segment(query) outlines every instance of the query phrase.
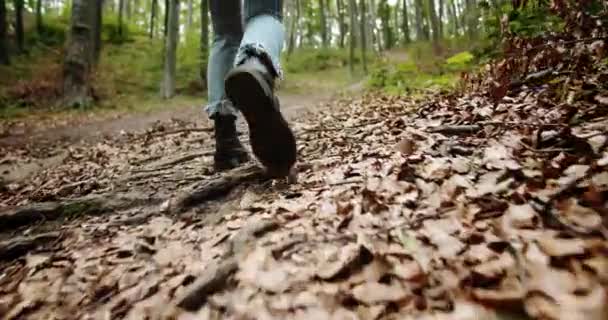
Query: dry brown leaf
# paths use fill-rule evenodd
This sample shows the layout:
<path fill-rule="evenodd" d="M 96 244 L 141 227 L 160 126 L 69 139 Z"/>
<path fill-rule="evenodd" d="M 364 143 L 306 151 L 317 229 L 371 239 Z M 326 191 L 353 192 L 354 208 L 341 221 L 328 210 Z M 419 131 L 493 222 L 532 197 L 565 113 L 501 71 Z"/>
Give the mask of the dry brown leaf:
<path fill-rule="evenodd" d="M 349 244 L 340 251 L 339 256 L 336 261 L 323 261 L 318 267 L 317 275 L 320 279 L 327 280 L 332 280 L 337 278 L 348 277 L 354 270 L 362 267 L 370 261 L 372 257 L 368 249 L 361 245 L 355 244 Z"/>
<path fill-rule="evenodd" d="M 544 236 L 539 239 L 538 242 L 540 248 L 543 252 L 552 257 L 560 257 L 577 255 L 581 255 L 585 253 L 586 247 L 585 241 L 581 239 L 565 239 L 557 238 L 553 236 Z"/>
<path fill-rule="evenodd" d="M 403 303 L 405 301 L 413 298 L 413 295 L 400 285 L 398 284 L 388 285 L 375 282 L 367 282 L 353 288 L 352 291 L 354 298 L 363 303 L 370 305 L 380 303 L 395 302 L 399 302 Z"/>
<path fill-rule="evenodd" d="M 411 139 L 407 138 L 403 138 L 397 145 L 396 147 L 398 151 L 402 154 L 406 156 L 408 156 L 412 154 L 416 151 L 416 142 Z"/>

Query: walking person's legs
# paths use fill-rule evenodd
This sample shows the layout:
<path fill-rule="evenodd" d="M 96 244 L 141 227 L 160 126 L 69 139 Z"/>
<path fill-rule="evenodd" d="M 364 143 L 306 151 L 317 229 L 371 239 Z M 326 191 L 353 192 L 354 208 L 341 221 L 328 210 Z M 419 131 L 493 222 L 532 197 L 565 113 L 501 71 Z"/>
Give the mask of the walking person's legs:
<path fill-rule="evenodd" d="M 216 150 L 214 160 L 215 170 L 223 170 L 235 167 L 248 160 L 246 151 L 238 140 L 235 123 L 236 117 L 236 111 L 225 95 L 224 80 L 228 72 L 234 67 L 234 63 L 243 35 L 240 0 L 210 0 L 210 7 L 214 36 L 208 64 L 208 98 L 209 104 L 206 109 L 210 117 L 215 123 Z"/>
<path fill-rule="evenodd" d="M 243 114 L 249 126 L 251 146 L 256 156 L 273 176 L 286 176 L 296 161 L 296 145 L 294 135 L 280 112 L 279 102 L 274 92 L 275 79 L 282 77 L 282 73 L 279 62 L 285 34 L 282 22 L 282 0 L 246 0 L 244 10 L 244 33 L 235 62 L 236 67 L 227 74 L 225 85 L 226 94 L 234 104 Z"/>

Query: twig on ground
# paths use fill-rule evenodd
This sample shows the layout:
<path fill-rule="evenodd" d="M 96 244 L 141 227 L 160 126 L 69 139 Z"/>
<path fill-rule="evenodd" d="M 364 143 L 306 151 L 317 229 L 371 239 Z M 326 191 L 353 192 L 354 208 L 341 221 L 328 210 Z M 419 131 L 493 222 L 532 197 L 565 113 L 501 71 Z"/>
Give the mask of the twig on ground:
<path fill-rule="evenodd" d="M 457 135 L 460 134 L 470 134 L 478 132 L 482 129 L 481 125 L 444 125 L 442 126 L 432 127 L 427 130 L 432 133 L 453 134 Z"/>
<path fill-rule="evenodd" d="M 198 127 L 196 128 L 185 128 L 173 130 L 166 131 L 158 133 L 147 135 L 143 135 L 139 138 L 142 139 L 148 139 L 166 136 L 169 135 L 177 134 L 181 133 L 200 132 L 212 132 L 214 128 L 206 128 Z"/>
<path fill-rule="evenodd" d="M 529 151 L 537 153 L 545 153 L 564 152 L 568 152 L 572 150 L 573 149 L 563 148 L 554 148 L 540 149 L 536 149 L 532 147 L 521 141 L 519 141 L 519 144 Z"/>

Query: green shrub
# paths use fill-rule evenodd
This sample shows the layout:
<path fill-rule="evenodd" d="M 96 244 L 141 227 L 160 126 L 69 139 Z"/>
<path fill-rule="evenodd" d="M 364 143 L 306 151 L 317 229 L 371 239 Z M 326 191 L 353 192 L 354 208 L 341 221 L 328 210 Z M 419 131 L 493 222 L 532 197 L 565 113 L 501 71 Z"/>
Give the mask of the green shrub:
<path fill-rule="evenodd" d="M 335 68 L 339 68 L 348 65 L 349 57 L 348 51 L 334 48 L 319 49 L 313 48 L 301 48 L 292 53 L 289 57 L 285 56 L 283 60 L 283 64 L 286 71 L 296 73 L 302 72 L 319 71 Z"/>

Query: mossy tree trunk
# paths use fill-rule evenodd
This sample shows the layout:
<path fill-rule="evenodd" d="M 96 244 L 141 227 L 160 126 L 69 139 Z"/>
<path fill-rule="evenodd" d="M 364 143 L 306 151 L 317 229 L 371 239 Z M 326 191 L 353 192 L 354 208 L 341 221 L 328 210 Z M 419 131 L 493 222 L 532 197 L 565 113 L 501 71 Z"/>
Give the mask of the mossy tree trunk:
<path fill-rule="evenodd" d="M 165 41 L 164 67 L 163 78 L 161 85 L 161 98 L 168 99 L 175 95 L 176 58 L 177 46 L 179 31 L 179 0 L 169 0 L 169 6 L 168 11 L 169 15 L 168 24 L 168 32 Z"/>
<path fill-rule="evenodd" d="M 209 5 L 208 0 L 201 0 L 200 12 L 201 14 L 201 36 L 200 40 L 201 44 L 201 57 L 200 76 L 203 87 L 207 87 L 207 74 L 209 51 Z"/>
<path fill-rule="evenodd" d="M 73 0 L 71 22 L 69 34 L 69 38 L 65 54 L 63 70 L 63 87 L 64 103 L 69 106 L 76 107 L 86 107 L 90 105 L 92 100 L 90 77 L 91 71 L 93 52 L 93 8 L 97 0 Z"/>
<path fill-rule="evenodd" d="M 0 64 L 6 65 L 10 64 L 10 59 L 8 43 L 8 29 L 7 22 L 6 5 L 5 0 L 0 0 Z"/>
<path fill-rule="evenodd" d="M 158 0 L 152 0 L 151 6 L 150 23 L 149 37 L 150 39 L 154 38 L 154 34 L 155 30 L 157 13 L 158 7 Z M 203 0 L 204 3 L 205 0 Z"/>
<path fill-rule="evenodd" d="M 366 0 L 360 0 L 359 6 L 360 14 L 360 30 L 361 56 L 364 74 L 368 72 L 367 63 L 367 50 L 366 27 L 367 23 L 366 18 L 367 13 L 366 8 Z"/>
<path fill-rule="evenodd" d="M 24 5 L 23 0 L 14 0 L 15 20 L 15 36 L 17 52 L 19 53 L 23 53 L 25 49 L 24 32 L 24 24 L 23 17 Z"/>
<path fill-rule="evenodd" d="M 319 0 L 319 7 L 320 27 L 322 43 L 323 47 L 327 47 L 329 42 L 328 39 L 327 23 L 326 10 L 326 0 Z"/>
<path fill-rule="evenodd" d="M 38 35 L 42 35 L 44 27 L 43 25 L 42 8 L 42 0 L 37 0 L 36 3 L 36 27 Z"/>
<path fill-rule="evenodd" d="M 357 9 L 356 0 L 349 0 L 349 5 L 348 7 L 350 19 L 349 45 L 349 66 L 351 75 L 354 75 L 355 56 L 355 52 L 357 37 L 356 38 L 357 14 Z"/>
<path fill-rule="evenodd" d="M 345 44 L 346 30 L 345 16 L 344 9 L 344 5 L 343 0 L 337 0 L 336 7 L 337 5 L 337 13 L 339 28 L 339 40 L 338 44 L 340 48 L 344 48 Z"/>
<path fill-rule="evenodd" d="M 94 9 L 93 38 L 93 61 L 96 65 L 98 63 L 100 58 L 102 46 L 102 34 L 103 12 L 103 4 L 104 0 L 95 0 Z"/>
<path fill-rule="evenodd" d="M 118 5 L 118 33 L 121 38 L 123 37 L 124 30 L 124 20 L 125 0 L 119 0 Z"/>

